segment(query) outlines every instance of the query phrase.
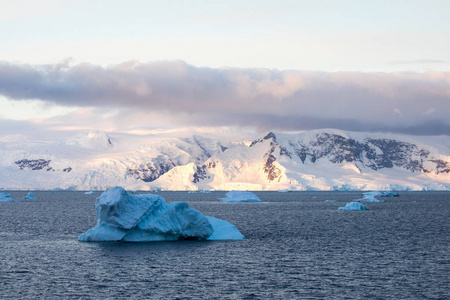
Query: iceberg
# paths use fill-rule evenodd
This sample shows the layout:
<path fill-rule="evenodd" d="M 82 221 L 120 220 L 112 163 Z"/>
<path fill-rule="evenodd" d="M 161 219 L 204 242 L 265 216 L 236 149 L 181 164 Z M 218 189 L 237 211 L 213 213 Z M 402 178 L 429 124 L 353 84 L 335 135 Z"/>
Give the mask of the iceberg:
<path fill-rule="evenodd" d="M 338 201 L 336 200 L 326 200 L 323 202 L 328 203 L 334 203 Z"/>
<path fill-rule="evenodd" d="M 379 196 L 382 197 L 398 197 L 400 196 L 397 192 L 389 191 L 382 191 Z"/>
<path fill-rule="evenodd" d="M 339 207 L 338 210 L 366 210 L 370 209 L 366 206 L 358 202 L 349 202 L 351 203 L 347 203 L 344 207 Z"/>
<path fill-rule="evenodd" d="M 86 195 L 94 194 L 94 191 L 88 191 L 83 194 L 87 194 Z"/>
<path fill-rule="evenodd" d="M 254 193 L 246 191 L 230 191 L 226 194 L 226 198 L 220 198 L 218 199 L 224 202 L 261 202 L 261 200 Z"/>
<path fill-rule="evenodd" d="M 372 192 L 367 192 L 363 193 L 363 198 L 354 200 L 354 201 L 365 202 L 384 202 L 384 200 L 380 200 L 375 198 L 377 196 L 381 196 L 382 192 L 376 191 Z"/>
<path fill-rule="evenodd" d="M 15 200 L 10 197 L 10 194 L 2 193 L 0 193 L 0 202 L 20 202 L 19 200 Z"/>
<path fill-rule="evenodd" d="M 210 223 L 213 227 L 213 232 L 209 238 L 207 239 L 210 240 L 239 240 L 244 239 L 244 237 L 234 225 L 226 221 L 212 217 L 207 216 L 207 218 Z"/>
<path fill-rule="evenodd" d="M 96 200 L 95 204 L 97 220 L 97 225 L 79 236 L 78 240 L 83 242 L 100 241 L 116 241 L 137 242 L 160 241 L 170 241 L 187 239 L 198 240 L 216 240 L 243 239 L 244 237 L 234 225 L 226 221 L 205 216 L 200 212 L 189 207 L 186 202 L 175 202 L 168 205 L 160 195 L 148 194 L 132 195 L 120 187 L 114 187 L 102 193 Z"/>
<path fill-rule="evenodd" d="M 28 195 L 23 198 L 29 200 L 33 200 L 37 199 L 32 192 L 30 192 L 27 194 Z"/>

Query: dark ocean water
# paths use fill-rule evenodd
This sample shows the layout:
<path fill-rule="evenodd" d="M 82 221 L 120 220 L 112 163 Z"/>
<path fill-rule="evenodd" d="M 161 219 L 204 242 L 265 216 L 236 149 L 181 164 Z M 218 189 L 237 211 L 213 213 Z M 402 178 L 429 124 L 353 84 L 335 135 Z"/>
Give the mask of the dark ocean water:
<path fill-rule="evenodd" d="M 264 203 L 221 203 L 217 199 L 226 193 L 190 194 L 183 192 L 160 192 L 167 202 L 183 201 L 207 215 L 224 219 L 236 225 L 247 239 L 240 241 L 194 241 L 139 243 L 83 243 L 76 241 L 79 234 L 96 225 L 94 202 L 99 193 L 87 196 L 80 192 L 34 192 L 39 200 L 24 200 L 20 203 L 0 203 L 0 299 L 49 299 L 53 298 L 96 299 L 304 299 L 312 298 L 359 299 L 450 299 L 450 192 L 403 192 L 399 198 L 383 198 L 385 203 L 368 203 L 370 211 L 338 211 L 337 208 L 362 196 L 357 192 L 256 192 Z M 27 192 L 10 192 L 13 199 L 22 199 Z M 337 200 L 337 203 L 324 203 L 325 200 Z"/>

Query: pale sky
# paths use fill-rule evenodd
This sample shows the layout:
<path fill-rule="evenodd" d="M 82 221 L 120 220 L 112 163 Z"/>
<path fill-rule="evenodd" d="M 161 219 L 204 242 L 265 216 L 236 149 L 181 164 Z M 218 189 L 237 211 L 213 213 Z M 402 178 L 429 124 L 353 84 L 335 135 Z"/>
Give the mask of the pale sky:
<path fill-rule="evenodd" d="M 341 71 L 407 71 L 448 70 L 450 61 L 450 0 L 386 0 L 362 1 L 358 0 L 264 1 L 125 1 L 121 0 L 111 1 L 82 0 L 72 1 L 51 0 L 32 1 L 1 1 L 0 13 L 0 56 L 3 61 L 31 63 L 54 63 L 71 57 L 76 62 L 87 62 L 104 65 L 133 60 L 144 62 L 163 60 L 183 60 L 196 66 L 219 67 L 255 67 L 302 70 Z"/>
<path fill-rule="evenodd" d="M 449 134 L 450 124 L 445 115 L 450 115 L 450 0 L 331 1 L 122 1 L 49 1 L 0 1 L 0 120 L 39 120 L 39 124 L 72 122 L 75 127 L 103 127 L 94 129 L 117 130 L 117 120 L 137 120 L 143 109 L 163 117 L 149 122 L 142 116 L 141 127 L 161 127 L 169 117 L 179 121 L 177 126 L 242 126 L 269 129 L 262 124 L 269 124 L 281 130 L 298 130 L 333 126 L 348 130 L 395 131 L 416 134 Z M 367 118 L 360 117 L 368 106 L 377 107 L 375 114 Z M 90 117 L 78 125 L 81 111 Z M 186 108 L 181 110 L 164 105 L 172 96 L 172 106 Z M 207 121 L 218 108 L 224 112 Z M 278 108 L 254 109 L 262 104 Z M 244 108 L 240 113 L 226 104 Z M 121 83 L 132 84 L 134 91 L 123 85 L 120 89 Z M 91 89 L 84 94 L 77 89 Z M 118 94 L 107 94 L 113 88 Z M 330 113 L 325 107 L 335 108 Z M 383 119 L 393 115 L 396 119 Z M 181 93 L 172 93 L 173 88 Z"/>

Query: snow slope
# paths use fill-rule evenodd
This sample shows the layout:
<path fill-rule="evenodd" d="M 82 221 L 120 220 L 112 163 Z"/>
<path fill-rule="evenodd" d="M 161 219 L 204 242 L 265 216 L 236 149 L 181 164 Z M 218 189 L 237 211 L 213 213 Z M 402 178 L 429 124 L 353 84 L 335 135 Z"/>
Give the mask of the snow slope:
<path fill-rule="evenodd" d="M 348 132 L 330 129 L 294 133 L 270 133 L 256 136 L 250 133 L 216 131 L 206 132 L 164 132 L 148 135 L 137 135 L 96 131 L 84 132 L 75 132 L 70 137 L 56 134 L 43 137 L 20 135 L 10 135 L 0 136 L 0 180 L 2 187 L 10 189 L 34 189 L 103 190 L 119 185 L 131 190 L 345 190 L 450 190 L 450 145 L 448 137 L 421 137 Z"/>

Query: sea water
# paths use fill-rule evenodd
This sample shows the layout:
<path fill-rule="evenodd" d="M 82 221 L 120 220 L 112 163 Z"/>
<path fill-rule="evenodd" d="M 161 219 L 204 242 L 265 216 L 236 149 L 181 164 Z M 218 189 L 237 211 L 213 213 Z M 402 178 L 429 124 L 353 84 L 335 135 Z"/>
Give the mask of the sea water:
<path fill-rule="evenodd" d="M 101 194 L 86 195 L 81 192 L 33 192 L 38 200 L 24 200 L 20 203 L 0 203 L 0 299 L 49 299 L 53 298 L 104 299 L 281 299 L 329 298 L 378 299 L 450 298 L 450 192 L 405 192 L 394 198 L 385 198 L 383 203 L 367 203 L 369 211 L 339 211 L 338 207 L 362 196 L 360 192 L 256 192 L 263 203 L 223 203 L 216 199 L 224 196 L 226 192 L 213 192 L 209 194 L 189 194 L 185 192 L 160 192 L 167 202 L 186 201 L 192 207 L 207 215 L 226 220 L 235 225 L 247 239 L 239 241 L 192 241 L 137 243 L 83 243 L 77 241 L 77 236 L 96 224 L 94 201 Z M 22 199 L 28 192 L 9 192 L 14 199 Z M 334 199 L 338 202 L 323 202 Z"/>

